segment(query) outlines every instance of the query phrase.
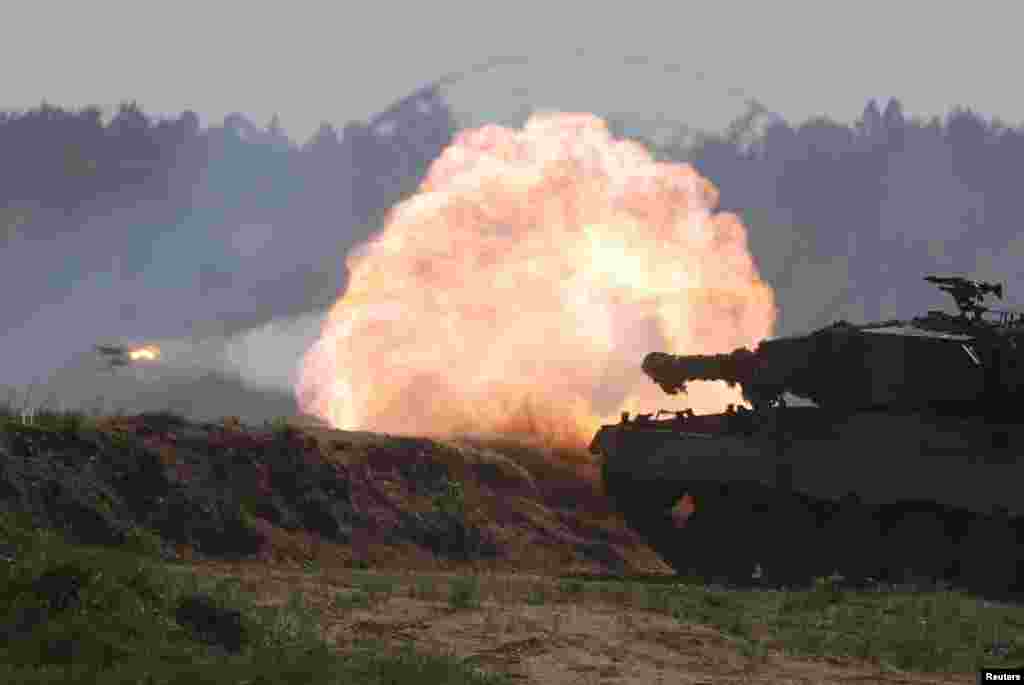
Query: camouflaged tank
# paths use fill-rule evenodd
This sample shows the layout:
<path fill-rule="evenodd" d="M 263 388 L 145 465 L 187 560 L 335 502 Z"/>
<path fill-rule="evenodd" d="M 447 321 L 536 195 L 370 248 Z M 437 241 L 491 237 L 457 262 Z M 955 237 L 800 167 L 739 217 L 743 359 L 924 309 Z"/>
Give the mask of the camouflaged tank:
<path fill-rule="evenodd" d="M 990 310 L 981 303 L 988 294 L 1002 297 L 1002 285 L 928 276 L 928 280 L 955 297 L 960 314 L 931 311 L 922 317 L 857 325 L 840 321 L 810 334 L 762 341 L 753 352 L 743 347 L 729 354 L 682 356 L 651 352 L 643 361 L 642 370 L 671 395 L 683 391 L 691 380 L 722 380 L 740 387 L 752 409 L 730 407 L 725 413 L 700 416 L 689 411 L 640 415 L 599 429 L 590 450 L 602 456 L 603 484 L 625 518 L 676 570 L 735 583 L 797 584 L 837 572 L 851 581 L 940 580 L 975 591 L 1005 595 L 1023 591 L 1024 451 L 1024 316 Z M 805 399 L 810 406 L 787 406 L 786 395 Z"/>

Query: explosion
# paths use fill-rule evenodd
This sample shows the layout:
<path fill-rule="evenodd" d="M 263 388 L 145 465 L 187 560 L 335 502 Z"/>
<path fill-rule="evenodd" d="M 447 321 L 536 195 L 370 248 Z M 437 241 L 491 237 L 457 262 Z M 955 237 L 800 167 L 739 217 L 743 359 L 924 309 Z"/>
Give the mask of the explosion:
<path fill-rule="evenodd" d="M 319 340 L 304 357 L 296 389 L 300 408 L 337 428 L 441 437 L 469 434 L 535 437 L 555 446 L 585 446 L 601 423 L 617 421 L 619 413 L 676 407 L 641 373 L 640 362 L 649 351 L 707 355 L 753 345 L 771 334 L 775 316 L 774 293 L 761 279 L 747 247 L 746 230 L 736 215 L 715 212 L 719 191 L 688 164 L 659 163 L 637 142 L 613 139 L 604 121 L 594 115 L 558 113 L 532 116 L 521 131 L 492 125 L 462 132 L 433 164 L 417 193 L 391 210 L 380 233 L 348 254 L 349 286 L 327 315 Z M 696 411 L 718 411 L 728 402 L 742 404 L 741 392 L 720 382 L 697 382 L 682 399 Z"/>
<path fill-rule="evenodd" d="M 129 357 L 131 361 L 153 361 L 160 357 L 160 352 L 159 348 L 153 345 L 149 345 L 142 347 L 133 349 L 129 351 Z"/>

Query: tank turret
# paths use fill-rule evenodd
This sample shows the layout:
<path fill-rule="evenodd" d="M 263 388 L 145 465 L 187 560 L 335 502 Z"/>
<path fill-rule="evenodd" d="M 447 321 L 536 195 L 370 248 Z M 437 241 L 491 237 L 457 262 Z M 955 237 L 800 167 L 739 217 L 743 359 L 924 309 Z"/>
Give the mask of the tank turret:
<path fill-rule="evenodd" d="M 745 399 L 757 410 L 775 405 L 786 393 L 815 402 L 818 406 L 848 410 L 887 408 L 898 410 L 948 410 L 963 414 L 985 415 L 1020 398 L 1024 382 L 1024 359 L 1018 343 L 1024 343 L 1024 326 L 1019 316 L 999 311 L 994 322 L 983 318 L 992 311 L 980 304 L 986 294 L 1002 295 L 1002 285 L 930 276 L 926 279 L 953 295 L 960 309 L 959 316 L 936 311 L 909 321 L 896 320 L 859 325 L 841 321 L 807 335 L 764 341 L 753 351 L 743 347 L 723 355 L 676 355 L 653 351 L 644 358 L 641 369 L 668 394 L 685 393 L 687 383 L 696 380 L 719 380 L 741 387 Z"/>
<path fill-rule="evenodd" d="M 1015 312 L 992 310 L 982 304 L 987 296 L 1003 297 L 1003 285 L 930 275 L 926 279 L 954 297 L 958 314 L 935 310 L 911 319 L 854 324 L 842 320 L 807 334 L 762 341 L 756 348 L 704 355 L 647 354 L 641 370 L 669 394 L 685 393 L 691 381 L 723 381 L 739 388 L 753 409 L 731 407 L 720 414 L 696 415 L 691 411 L 623 418 L 619 424 L 602 426 L 590 448 L 602 457 L 605 488 L 627 520 L 677 570 L 742 579 L 759 566 L 766 577 L 793 583 L 837 571 L 849 577 L 901 580 L 906 573 L 943 580 L 988 593 L 1024 592 L 1024 506 L 1019 484 L 1024 481 L 1024 428 L 1019 415 L 1024 397 L 1024 317 Z M 998 563 L 983 563 L 985 538 L 1003 540 Z M 787 395 L 807 400 L 802 407 L 785 401 Z M 678 516 L 682 501 L 690 516 Z"/>

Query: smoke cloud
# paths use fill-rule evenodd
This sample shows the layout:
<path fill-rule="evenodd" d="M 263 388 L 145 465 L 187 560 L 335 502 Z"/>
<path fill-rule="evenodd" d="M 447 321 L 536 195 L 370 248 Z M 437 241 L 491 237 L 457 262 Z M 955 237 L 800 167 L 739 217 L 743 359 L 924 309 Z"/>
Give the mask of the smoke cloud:
<path fill-rule="evenodd" d="M 241 332 L 228 339 L 224 346 L 224 350 L 227 367 L 241 378 L 244 384 L 255 389 L 265 389 L 290 392 L 298 381 L 301 357 L 317 342 L 324 320 L 323 314 L 309 313 L 292 318 L 274 320 L 260 327 Z"/>

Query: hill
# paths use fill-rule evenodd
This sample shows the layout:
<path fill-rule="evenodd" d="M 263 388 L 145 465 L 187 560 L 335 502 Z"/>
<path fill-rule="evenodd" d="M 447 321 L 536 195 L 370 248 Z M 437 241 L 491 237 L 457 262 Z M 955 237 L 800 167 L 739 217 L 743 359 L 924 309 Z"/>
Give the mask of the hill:
<path fill-rule="evenodd" d="M 667 568 L 615 514 L 600 492 L 595 472 L 582 455 L 568 455 L 508 442 L 467 439 L 447 442 L 327 429 L 302 419 L 250 428 L 230 419 L 217 423 L 192 423 L 174 414 L 159 412 L 94 420 L 38 417 L 36 427 L 9 422 L 0 437 L 0 483 L 8 505 L 33 515 L 42 524 L 61 527 L 84 544 L 117 544 L 133 531 L 149 531 L 161 537 L 167 558 L 180 556 L 300 561 L 321 556 L 349 562 L 439 568 L 458 562 L 517 571 L 560 566 L 565 572 L 667 572 Z"/>

